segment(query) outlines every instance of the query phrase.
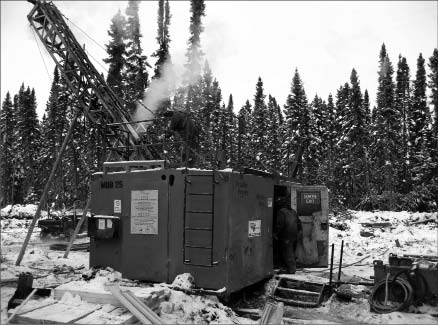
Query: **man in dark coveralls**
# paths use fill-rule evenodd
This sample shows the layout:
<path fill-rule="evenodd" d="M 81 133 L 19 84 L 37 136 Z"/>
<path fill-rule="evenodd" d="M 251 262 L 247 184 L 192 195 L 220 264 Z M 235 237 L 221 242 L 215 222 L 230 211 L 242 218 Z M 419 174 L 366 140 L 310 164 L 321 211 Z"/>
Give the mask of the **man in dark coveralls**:
<path fill-rule="evenodd" d="M 302 237 L 302 225 L 295 210 L 292 209 L 289 202 L 284 198 L 279 199 L 279 210 L 277 214 L 276 227 L 276 232 L 278 236 L 278 243 L 281 266 L 286 268 L 286 273 L 293 274 L 296 272 L 296 249 L 298 240 Z"/>

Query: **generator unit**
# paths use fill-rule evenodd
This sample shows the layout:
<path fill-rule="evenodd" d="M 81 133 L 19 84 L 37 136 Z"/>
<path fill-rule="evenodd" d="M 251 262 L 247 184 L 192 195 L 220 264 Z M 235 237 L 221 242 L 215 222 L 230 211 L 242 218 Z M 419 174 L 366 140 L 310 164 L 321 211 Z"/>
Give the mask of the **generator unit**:
<path fill-rule="evenodd" d="M 292 207 L 297 210 L 303 224 L 304 242 L 306 237 L 308 245 L 303 250 L 301 264 L 322 267 L 328 265 L 328 189 L 324 186 L 305 186 L 267 174 L 258 175 L 230 170 L 210 170 L 179 168 L 164 168 L 164 163 L 145 161 L 105 163 L 103 172 L 93 174 L 91 186 L 91 216 L 89 220 L 90 250 L 90 266 L 109 266 L 121 272 L 123 277 L 140 280 L 171 283 L 178 274 L 190 273 L 194 276 L 196 287 L 216 290 L 225 287 L 228 293 L 234 292 L 273 275 L 275 248 L 273 232 L 276 212 L 276 197 L 286 195 L 290 198 Z M 307 260 L 306 255 L 313 255 Z"/>

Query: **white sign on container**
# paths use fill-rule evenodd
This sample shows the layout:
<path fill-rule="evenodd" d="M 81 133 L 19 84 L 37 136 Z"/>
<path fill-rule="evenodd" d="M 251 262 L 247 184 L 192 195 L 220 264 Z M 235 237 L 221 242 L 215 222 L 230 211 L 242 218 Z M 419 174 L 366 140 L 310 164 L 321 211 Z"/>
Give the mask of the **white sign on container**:
<path fill-rule="evenodd" d="M 158 234 L 158 190 L 136 190 L 131 192 L 131 234 Z"/>
<path fill-rule="evenodd" d="M 254 237 L 261 236 L 261 220 L 252 220 L 248 221 L 248 237 Z"/>
<path fill-rule="evenodd" d="M 114 200 L 114 213 L 121 213 L 121 200 Z"/>
<path fill-rule="evenodd" d="M 101 230 L 105 229 L 105 219 L 99 219 L 98 222 L 98 229 Z"/>

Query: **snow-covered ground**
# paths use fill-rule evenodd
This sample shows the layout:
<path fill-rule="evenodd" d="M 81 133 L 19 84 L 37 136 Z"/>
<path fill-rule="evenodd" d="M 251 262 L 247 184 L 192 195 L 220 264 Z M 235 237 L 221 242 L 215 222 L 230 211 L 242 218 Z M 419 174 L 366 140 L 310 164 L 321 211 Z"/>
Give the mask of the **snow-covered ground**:
<path fill-rule="evenodd" d="M 416 222 L 426 219 L 437 219 L 438 213 L 378 212 L 349 211 L 349 213 L 331 217 L 329 242 L 335 244 L 334 264 L 336 280 L 341 241 L 344 240 L 343 266 L 341 280 L 369 280 L 373 273 L 373 261 L 380 258 L 386 265 L 390 253 L 407 254 L 438 255 L 437 223 L 431 222 L 424 224 Z M 62 241 L 67 242 L 65 238 L 43 240 L 39 239 L 39 227 L 35 230 L 20 266 L 15 266 L 16 259 L 27 232 L 30 222 L 27 218 L 32 217 L 36 207 L 25 206 L 19 209 L 15 208 L 13 216 L 7 211 L 2 210 L 1 231 L 1 281 L 17 278 L 20 272 L 26 271 L 32 273 L 36 279 L 34 283 L 40 286 L 58 284 L 81 279 L 81 272 L 88 270 L 88 252 L 71 251 L 68 259 L 63 259 L 63 251 L 53 251 L 49 249 L 50 244 Z M 426 306 L 417 309 L 417 313 L 398 312 L 385 315 L 371 313 L 366 298 L 355 298 L 350 302 L 341 302 L 333 295 L 326 303 L 311 311 L 316 315 L 313 320 L 330 320 L 329 315 L 335 315 L 346 322 L 351 321 L 370 323 L 437 323 L 437 317 L 430 316 L 438 313 L 438 308 Z M 238 321 L 246 323 L 252 320 L 239 318 L 227 307 L 213 297 L 190 296 L 180 291 L 173 290 L 168 303 L 162 306 L 162 316 L 165 321 L 171 323 L 230 323 Z M 304 269 L 297 272 L 295 278 L 324 281 L 328 278 L 329 270 L 325 269 Z M 1 286 L 1 323 L 5 320 L 7 302 L 15 291 L 12 287 Z M 286 307 L 285 316 L 291 318 L 300 318 L 300 314 L 309 312 L 293 307 Z M 382 227 L 369 227 L 361 223 L 389 223 Z M 356 286 L 357 291 L 366 290 L 366 286 Z M 83 236 L 79 241 L 85 241 L 89 239 Z M 29 211 L 28 215 L 24 218 L 24 211 Z"/>
<path fill-rule="evenodd" d="M 390 252 L 397 255 L 410 254 L 429 255 L 438 256 L 438 236 L 436 223 L 432 222 L 425 224 L 412 224 L 415 222 L 428 219 L 432 219 L 436 220 L 438 217 L 438 212 L 430 213 L 393 212 L 385 211 L 369 212 L 361 211 L 351 211 L 352 218 L 349 220 L 342 217 L 332 217 L 329 223 L 336 224 L 342 223 L 348 228 L 344 230 L 340 230 L 330 227 L 329 240 L 330 244 L 335 243 L 334 263 L 338 265 L 341 243 L 344 239 L 343 262 L 344 267 L 343 270 L 349 276 L 355 275 L 368 280 L 374 272 L 372 264 L 374 260 L 382 260 L 387 265 Z M 361 225 L 365 223 L 387 223 L 391 226 L 383 227 L 372 227 Z M 361 231 L 366 232 L 370 237 L 361 236 Z M 361 261 L 353 266 L 345 267 L 345 266 L 356 262 Z M 397 239 L 400 247 L 397 246 Z"/>
<path fill-rule="evenodd" d="M 423 224 L 417 222 L 424 220 L 434 220 L 438 219 L 438 213 L 421 213 L 378 211 L 374 212 L 356 211 L 348 211 L 348 213 L 336 216 L 331 216 L 330 220 L 329 239 L 329 244 L 335 243 L 334 258 L 334 265 L 333 280 L 337 278 L 342 239 L 344 242 L 341 281 L 370 281 L 370 277 L 374 275 L 373 260 L 381 260 L 387 265 L 390 252 L 400 256 L 406 254 L 429 255 L 438 256 L 438 233 L 436 221 Z M 320 307 L 313 309 L 316 313 L 336 315 L 347 321 L 381 324 L 438 324 L 438 318 L 430 315 L 438 316 L 438 307 L 424 306 L 415 309 L 416 313 L 398 312 L 387 314 L 378 314 L 370 312 L 370 307 L 366 298 L 353 298 L 353 302 L 343 302 L 333 296 Z M 323 282 L 329 275 L 329 268 L 325 269 L 306 269 L 300 270 L 291 277 L 298 279 Z M 359 292 L 369 293 L 371 287 L 361 286 L 351 286 Z M 388 226 L 376 227 L 369 227 L 372 223 L 388 224 Z"/>

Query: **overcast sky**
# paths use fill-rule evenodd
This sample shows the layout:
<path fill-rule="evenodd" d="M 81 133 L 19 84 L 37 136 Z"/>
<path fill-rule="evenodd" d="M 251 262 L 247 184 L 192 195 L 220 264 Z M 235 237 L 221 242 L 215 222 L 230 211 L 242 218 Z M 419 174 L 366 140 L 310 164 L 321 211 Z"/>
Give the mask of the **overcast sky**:
<path fill-rule="evenodd" d="M 264 83 L 265 94 L 272 94 L 282 106 L 289 92 L 294 69 L 298 67 L 309 101 L 317 94 L 326 99 L 330 91 L 334 96 L 339 86 L 349 80 L 352 67 L 357 70 L 362 90 L 368 89 L 372 102 L 375 100 L 379 51 L 384 41 L 395 71 L 399 54 L 405 56 L 411 69 L 411 80 L 415 77 L 417 59 L 420 51 L 427 61 L 437 44 L 437 1 L 342 1 L 338 2 L 332 1 L 206 1 L 206 16 L 203 20 L 205 30 L 201 37 L 201 44 L 215 76 L 219 81 L 224 100 L 232 93 L 236 111 L 249 99 L 253 99 L 257 79 L 260 75 Z M 44 111 L 51 83 L 26 16 L 33 6 L 23 1 L 1 1 L 1 95 L 3 100 L 7 91 L 16 94 L 22 82 L 35 88 L 38 102 L 38 113 L 41 118 Z M 127 1 L 55 1 L 60 11 L 100 44 L 107 44 L 109 40 L 107 33 L 111 19 L 119 8 L 124 12 Z M 180 66 L 184 63 L 188 37 L 189 37 L 189 1 L 170 1 L 170 8 L 172 16 L 170 30 L 171 41 L 170 49 L 173 61 Z M 156 38 L 158 1 L 145 1 L 140 4 L 140 19 L 144 54 L 148 56 L 150 64 L 155 63 L 150 56 L 157 48 Z M 102 60 L 106 55 L 102 48 L 96 45 L 74 26 L 70 26 L 80 43 L 85 43 L 87 51 L 104 66 Z M 53 73 L 54 63 L 42 44 L 38 43 L 51 78 Z M 105 72 L 100 65 L 91 59 L 99 71 Z"/>

